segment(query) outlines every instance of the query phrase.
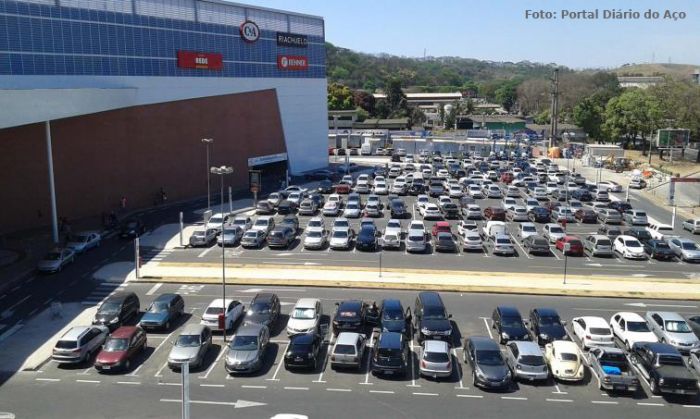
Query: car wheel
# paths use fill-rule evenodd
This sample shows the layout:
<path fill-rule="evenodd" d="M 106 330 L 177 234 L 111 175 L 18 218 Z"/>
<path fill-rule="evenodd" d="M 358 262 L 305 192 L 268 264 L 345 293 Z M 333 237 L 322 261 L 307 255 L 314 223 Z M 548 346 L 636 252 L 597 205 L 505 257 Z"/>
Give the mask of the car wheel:
<path fill-rule="evenodd" d="M 124 367 L 126 371 L 129 371 L 131 368 L 131 361 L 127 359 L 125 363 L 125 366 Z"/>
<path fill-rule="evenodd" d="M 658 395 L 659 393 L 658 384 L 657 386 L 656 380 L 652 379 L 649 382 L 651 394 Z"/>

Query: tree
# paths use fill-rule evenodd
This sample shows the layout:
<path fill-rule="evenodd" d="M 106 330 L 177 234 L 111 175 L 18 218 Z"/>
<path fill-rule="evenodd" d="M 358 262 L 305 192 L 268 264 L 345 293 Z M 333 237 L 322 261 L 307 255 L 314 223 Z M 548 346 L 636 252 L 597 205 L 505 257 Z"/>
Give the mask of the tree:
<path fill-rule="evenodd" d="M 602 140 L 602 127 L 605 109 L 593 95 L 584 99 L 574 107 L 573 114 L 574 122 L 586 132 L 590 137 L 599 141 Z"/>
<path fill-rule="evenodd" d="M 473 81 L 469 80 L 469 81 L 464 82 L 461 87 L 462 94 L 467 97 L 470 98 L 475 97 L 478 95 L 479 91 L 479 86 Z"/>
<path fill-rule="evenodd" d="M 603 131 L 613 142 L 623 137 L 623 147 L 638 137 L 645 141 L 648 135 L 660 127 L 663 115 L 658 99 L 649 92 L 637 88 L 624 91 L 620 96 L 613 97 L 607 104 L 604 115 Z"/>
<path fill-rule="evenodd" d="M 389 115 L 391 111 L 388 104 L 386 99 L 381 99 L 376 102 L 374 117 L 375 116 L 376 118 L 383 119 L 388 118 Z"/>
<path fill-rule="evenodd" d="M 664 83 L 653 87 L 649 89 L 649 93 L 657 98 L 660 103 L 663 113 L 664 125 L 669 127 L 690 129 L 692 138 L 697 140 L 700 136 L 700 86 L 688 82 L 673 80 L 668 80 Z"/>
<path fill-rule="evenodd" d="M 395 113 L 400 109 L 405 109 L 407 106 L 407 102 L 405 94 L 403 92 L 401 82 L 398 78 L 393 78 L 388 81 L 386 92 L 386 100 L 391 114 Z"/>
<path fill-rule="evenodd" d="M 425 114 L 421 109 L 417 107 L 413 107 L 411 111 L 410 118 L 411 126 L 420 125 L 422 125 L 427 119 L 427 118 Z"/>
<path fill-rule="evenodd" d="M 514 105 L 517 99 L 516 85 L 512 83 L 507 83 L 498 88 L 495 92 L 494 91 L 496 100 L 506 111 L 510 112 Z"/>
<path fill-rule="evenodd" d="M 538 114 L 532 120 L 536 123 L 534 124 L 543 125 L 550 124 L 551 121 L 550 114 L 549 110 L 545 109 Z"/>
<path fill-rule="evenodd" d="M 358 107 L 356 108 L 357 116 L 357 120 L 358 122 L 362 122 L 368 118 L 369 117 L 369 113 L 364 109 L 362 107 Z"/>
<path fill-rule="evenodd" d="M 365 91 L 355 91 L 353 95 L 354 105 L 361 108 L 371 115 L 375 112 L 376 101 L 375 97 L 371 94 Z"/>
<path fill-rule="evenodd" d="M 549 81 L 542 79 L 527 79 L 517 87 L 517 94 L 519 109 L 522 114 L 527 115 L 537 114 L 551 107 L 550 85 Z"/>
<path fill-rule="evenodd" d="M 351 90 L 347 86 L 337 83 L 333 83 L 328 86 L 327 102 L 328 101 L 328 110 L 351 110 L 355 108 L 353 100 L 353 96 Z"/>

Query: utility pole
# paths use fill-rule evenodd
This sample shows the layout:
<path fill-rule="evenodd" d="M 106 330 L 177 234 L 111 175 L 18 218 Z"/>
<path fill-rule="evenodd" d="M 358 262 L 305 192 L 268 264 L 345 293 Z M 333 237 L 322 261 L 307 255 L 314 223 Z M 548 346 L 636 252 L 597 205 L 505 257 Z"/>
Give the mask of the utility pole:
<path fill-rule="evenodd" d="M 552 80 L 552 97 L 551 112 L 550 131 L 549 148 L 555 145 L 558 128 L 557 126 L 558 122 L 558 68 L 554 68 L 554 76 Z"/>

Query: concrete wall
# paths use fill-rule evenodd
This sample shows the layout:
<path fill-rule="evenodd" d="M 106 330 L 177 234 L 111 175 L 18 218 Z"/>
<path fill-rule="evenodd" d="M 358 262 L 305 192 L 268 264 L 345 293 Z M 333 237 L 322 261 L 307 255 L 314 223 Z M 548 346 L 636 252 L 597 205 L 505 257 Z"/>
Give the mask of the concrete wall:
<path fill-rule="evenodd" d="M 215 138 L 212 154 L 212 165 L 228 164 L 235 168 L 227 183 L 237 189 L 247 187 L 247 158 L 287 152 L 276 92 L 271 90 L 233 94 L 139 106 L 51 121 L 58 215 L 71 219 L 95 215 L 116 208 L 122 195 L 127 196 L 129 208 L 150 206 L 162 186 L 170 201 L 206 195 L 206 157 L 201 138 Z M 0 155 L 0 200 L 3 204 L 0 233 L 45 225 L 50 222 L 47 164 L 43 124 L 31 124 L 0 130 L 0 141 L 3 151 Z M 213 179 L 212 185 L 219 185 L 218 179 Z"/>

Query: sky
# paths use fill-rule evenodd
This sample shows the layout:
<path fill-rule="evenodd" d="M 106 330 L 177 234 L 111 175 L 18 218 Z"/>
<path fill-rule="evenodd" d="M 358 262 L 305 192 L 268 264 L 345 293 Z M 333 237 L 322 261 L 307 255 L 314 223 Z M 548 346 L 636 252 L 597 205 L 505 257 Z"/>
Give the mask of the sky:
<path fill-rule="evenodd" d="M 422 57 L 425 51 L 428 56 L 455 56 L 497 61 L 556 63 L 572 68 L 613 68 L 628 63 L 657 63 L 700 64 L 700 0 L 441 0 L 434 1 L 406 0 L 250 0 L 242 2 L 249 4 L 321 16 L 325 19 L 326 40 L 338 46 L 365 53 L 386 53 L 399 56 Z M 641 15 L 638 19 L 604 19 L 605 10 L 636 11 Z M 598 9 L 598 19 L 578 19 L 562 18 L 563 12 L 593 11 Z M 552 12 L 557 19 L 526 18 L 526 10 Z M 677 18 L 662 19 L 667 9 L 671 13 L 685 13 L 685 19 L 677 14 Z M 659 12 L 659 19 L 646 19 L 643 15 L 649 10 Z"/>

